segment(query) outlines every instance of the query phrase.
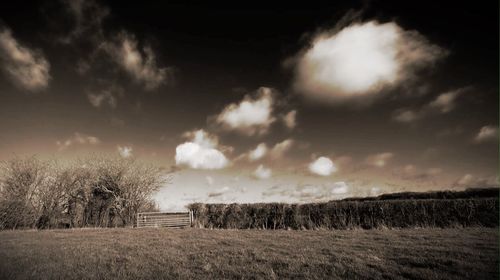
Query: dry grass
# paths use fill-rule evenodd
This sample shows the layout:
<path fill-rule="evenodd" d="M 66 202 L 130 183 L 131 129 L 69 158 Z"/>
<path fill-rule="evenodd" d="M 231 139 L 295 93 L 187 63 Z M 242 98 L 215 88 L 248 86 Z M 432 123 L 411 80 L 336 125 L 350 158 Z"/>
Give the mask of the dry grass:
<path fill-rule="evenodd" d="M 178 278 L 211 279 L 227 278 L 250 279 L 292 278 L 299 279 L 405 279 L 499 279 L 498 228 L 467 228 L 461 229 L 352 230 L 338 231 L 289 231 L 170 229 L 91 229 L 28 231 L 0 231 L 0 279 L 108 279 L 112 278 L 127 279 L 174 279 Z"/>

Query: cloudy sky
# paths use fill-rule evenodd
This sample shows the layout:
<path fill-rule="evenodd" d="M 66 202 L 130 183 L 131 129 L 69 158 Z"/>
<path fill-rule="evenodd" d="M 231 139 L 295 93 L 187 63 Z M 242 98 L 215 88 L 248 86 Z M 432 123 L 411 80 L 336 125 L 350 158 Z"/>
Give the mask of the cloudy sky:
<path fill-rule="evenodd" d="M 325 4 L 312 3 L 273 7 L 256 3 L 242 7 L 220 4 L 138 3 L 70 0 L 42 2 L 38 1 L 3 4 L 0 15 L 0 160 L 34 154 L 42 158 L 72 159 L 94 153 L 131 158 L 159 165 L 174 172 L 172 182 L 155 195 L 162 209 L 180 209 L 189 202 L 323 201 L 351 196 L 365 196 L 398 191 L 421 191 L 498 185 L 498 32 L 498 8 L 496 2 L 444 5 L 432 2 L 368 1 Z"/>

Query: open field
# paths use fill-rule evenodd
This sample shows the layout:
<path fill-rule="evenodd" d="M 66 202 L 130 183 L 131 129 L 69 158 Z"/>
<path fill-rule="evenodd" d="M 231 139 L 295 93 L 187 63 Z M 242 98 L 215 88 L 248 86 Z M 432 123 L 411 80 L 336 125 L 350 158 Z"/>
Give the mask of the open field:
<path fill-rule="evenodd" d="M 263 279 L 284 278 L 307 279 L 405 279 L 498 279 L 499 256 L 498 245 L 499 239 L 498 228 L 481 228 L 445 229 L 428 228 L 422 229 L 387 230 L 331 230 L 299 231 L 174 229 L 87 229 L 28 231 L 0 231 L 0 279 L 107 279 L 111 278 L 130 279 L 172 279 L 182 278 L 207 279 L 226 278 Z"/>

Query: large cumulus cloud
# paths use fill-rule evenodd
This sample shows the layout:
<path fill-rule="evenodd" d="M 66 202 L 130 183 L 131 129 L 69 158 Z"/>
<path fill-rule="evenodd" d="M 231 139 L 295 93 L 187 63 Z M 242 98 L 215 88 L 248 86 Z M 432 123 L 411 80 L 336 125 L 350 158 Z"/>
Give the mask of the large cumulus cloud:
<path fill-rule="evenodd" d="M 382 89 L 397 85 L 411 78 L 420 69 L 433 64 L 437 60 L 447 54 L 446 50 L 430 43 L 426 38 L 416 31 L 406 31 L 394 22 L 382 23 L 375 21 L 368 22 L 351 24 L 337 32 L 327 31 L 317 34 L 312 40 L 309 47 L 295 57 L 295 89 L 307 97 L 317 100 L 332 102 L 331 103 L 355 100 L 362 102 L 371 99 L 380 93 Z"/>

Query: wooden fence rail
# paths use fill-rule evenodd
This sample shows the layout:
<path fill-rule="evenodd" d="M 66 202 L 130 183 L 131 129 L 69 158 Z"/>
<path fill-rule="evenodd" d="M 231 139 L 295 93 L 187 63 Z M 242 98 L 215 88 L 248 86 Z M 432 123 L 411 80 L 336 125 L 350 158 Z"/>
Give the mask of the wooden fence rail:
<path fill-rule="evenodd" d="M 188 227 L 192 225 L 193 221 L 193 215 L 192 211 L 187 212 L 145 212 L 137 214 L 136 228 L 149 227 L 164 227 L 177 228 Z"/>

